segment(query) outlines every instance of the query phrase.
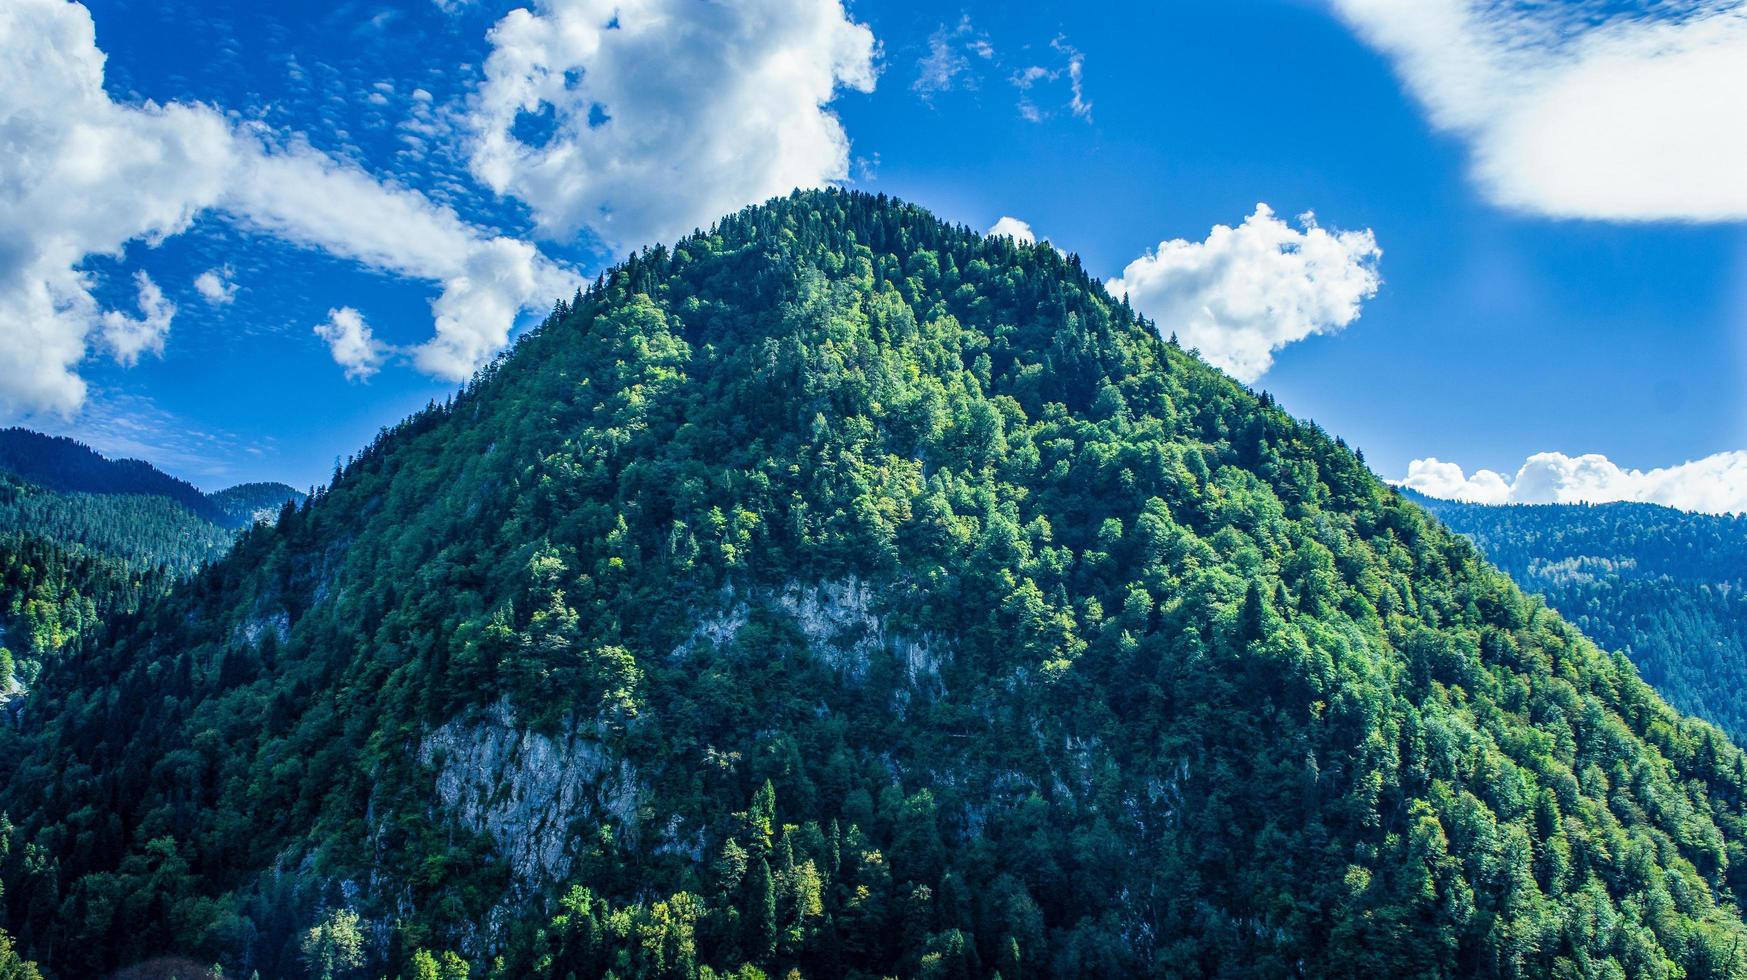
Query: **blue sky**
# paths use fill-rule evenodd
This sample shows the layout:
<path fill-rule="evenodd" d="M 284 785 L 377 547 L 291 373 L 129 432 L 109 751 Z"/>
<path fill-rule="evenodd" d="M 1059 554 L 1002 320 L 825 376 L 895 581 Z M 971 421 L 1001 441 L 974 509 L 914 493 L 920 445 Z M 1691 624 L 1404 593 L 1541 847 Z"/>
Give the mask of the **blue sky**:
<path fill-rule="evenodd" d="M 0 136 L 41 153 L 0 162 L 0 232 L 25 243 L 0 257 L 20 296 L 0 318 L 0 356 L 20 366 L 0 387 L 0 419 L 78 436 L 109 452 L 141 455 L 207 488 L 261 478 L 310 485 L 380 428 L 435 397 L 571 286 L 630 248 L 797 183 L 838 183 L 898 195 L 979 229 L 1011 216 L 1126 286 L 1141 308 L 1199 338 L 1239 373 L 1361 448 L 1381 475 L 1469 499 L 1650 499 L 1709 511 L 1747 508 L 1747 136 L 1747 30 L 1740 2 L 1552 4 L 1534 19 L 1497 0 L 965 4 L 958 7 L 834 0 L 754 0 L 728 8 L 701 0 L 543 0 L 527 12 L 492 0 L 268 5 L 207 0 L 24 0 L 0 18 L 0 54 L 30 85 L 0 84 Z M 89 121 L 102 140 L 70 139 L 67 118 Z"/>

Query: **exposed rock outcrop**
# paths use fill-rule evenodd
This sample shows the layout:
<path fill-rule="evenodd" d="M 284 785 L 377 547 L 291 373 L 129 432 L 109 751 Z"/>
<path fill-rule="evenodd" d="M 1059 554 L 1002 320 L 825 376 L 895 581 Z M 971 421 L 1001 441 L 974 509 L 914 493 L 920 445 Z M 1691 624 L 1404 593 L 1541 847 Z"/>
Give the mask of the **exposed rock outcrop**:
<path fill-rule="evenodd" d="M 460 716 L 428 734 L 419 744 L 418 759 L 435 770 L 436 803 L 464 827 L 491 837 L 519 883 L 534 885 L 561 882 L 570 874 L 577 822 L 613 821 L 634 830 L 642 792 L 634 766 L 611 753 L 598 736 L 585 725 L 570 722 L 554 737 L 519 726 L 513 707 L 504 699 L 479 713 Z"/>

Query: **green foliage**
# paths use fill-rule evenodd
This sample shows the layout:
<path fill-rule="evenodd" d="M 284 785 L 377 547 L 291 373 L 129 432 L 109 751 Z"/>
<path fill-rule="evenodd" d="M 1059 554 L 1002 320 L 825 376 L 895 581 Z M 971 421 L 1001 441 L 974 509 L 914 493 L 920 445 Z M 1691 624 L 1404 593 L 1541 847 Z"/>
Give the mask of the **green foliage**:
<path fill-rule="evenodd" d="M 359 915 L 350 909 L 339 909 L 331 913 L 326 919 L 307 931 L 300 941 L 299 948 L 310 975 L 321 980 L 332 980 L 349 975 L 364 966 L 363 939 L 359 929 Z M 415 953 L 414 961 L 416 970 L 420 960 Z"/>
<path fill-rule="evenodd" d="M 139 568 L 163 568 L 183 574 L 222 555 L 234 541 L 236 532 L 203 519 L 168 497 L 146 495 L 58 492 L 23 483 L 8 474 L 0 473 L 0 533 L 36 535 L 67 548 L 82 548 L 95 553 L 124 560 Z"/>
<path fill-rule="evenodd" d="M 424 968 L 417 950 L 454 949 L 490 976 L 1185 976 L 1747 976 L 1739 903 L 1747 892 L 1747 760 L 1715 729 L 1670 710 L 1638 677 L 1369 472 L 1345 446 L 1178 350 L 1054 248 L 985 238 L 883 197 L 821 190 L 746 210 L 683 242 L 639 254 L 566 304 L 457 396 L 386 431 L 313 496 L 75 656 L 50 660 L 23 732 L 2 732 L 0 798 L 27 843 L 6 857 L 7 925 L 53 971 L 93 976 L 166 949 L 284 976 L 298 971 L 297 942 L 344 905 L 398 939 L 362 952 L 389 976 Z M 491 839 L 432 804 L 442 760 L 418 751 L 438 726 L 475 724 L 506 703 L 528 728 L 516 741 L 600 753 L 629 798 L 567 813 L 571 882 L 517 880 Z M 822 620 L 860 633 L 809 636 Z"/>
<path fill-rule="evenodd" d="M 35 963 L 24 959 L 16 951 L 14 938 L 0 930 L 0 980 L 42 980 L 42 975 Z"/>
<path fill-rule="evenodd" d="M 15 677 L 26 685 L 33 684 L 44 663 L 77 642 L 82 635 L 96 632 L 107 618 L 135 611 L 144 601 L 167 594 L 172 579 L 157 571 L 141 571 L 122 561 L 100 556 L 80 547 L 63 547 L 32 534 L 0 533 L 0 642 L 0 678 Z"/>
<path fill-rule="evenodd" d="M 1475 541 L 1483 553 L 1527 590 L 1536 593 L 1605 649 L 1624 651 L 1645 679 L 1677 708 L 1714 722 L 1738 740 L 1747 738 L 1747 517 L 1694 514 L 1648 504 L 1483 506 L 1415 497 L 1454 529 Z"/>
<path fill-rule="evenodd" d="M 452 951 L 444 951 L 439 954 L 434 954 L 428 950 L 420 949 L 413 954 L 408 980 L 468 980 L 471 971 L 468 963 Z"/>

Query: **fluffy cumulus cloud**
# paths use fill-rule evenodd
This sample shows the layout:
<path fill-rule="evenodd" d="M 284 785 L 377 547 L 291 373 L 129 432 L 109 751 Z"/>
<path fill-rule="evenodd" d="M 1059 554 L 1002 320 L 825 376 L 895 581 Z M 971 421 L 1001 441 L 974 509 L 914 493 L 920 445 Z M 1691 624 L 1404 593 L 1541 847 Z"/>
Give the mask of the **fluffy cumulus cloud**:
<path fill-rule="evenodd" d="M 391 351 L 376 338 L 361 314 L 351 306 L 329 310 L 328 320 L 313 327 L 313 332 L 326 343 L 335 362 L 344 368 L 346 377 L 352 380 L 364 380 L 377 373 Z"/>
<path fill-rule="evenodd" d="M 136 363 L 142 353 L 150 352 L 160 357 L 177 307 L 166 299 L 162 291 L 143 269 L 135 274 L 140 316 L 135 317 L 113 310 L 104 312 L 101 322 L 103 339 L 119 363 L 129 367 Z"/>
<path fill-rule="evenodd" d="M 1467 475 L 1459 465 L 1433 458 L 1412 461 L 1402 485 L 1434 497 L 1490 504 L 1517 503 L 1560 503 L 1629 501 L 1654 503 L 1687 510 L 1718 514 L 1747 512 L 1747 452 L 1735 451 L 1722 453 L 1674 466 L 1646 470 L 1624 469 L 1599 453 L 1573 457 L 1554 452 L 1531 455 L 1511 478 L 1486 468 Z"/>
<path fill-rule="evenodd" d="M 1036 242 L 1036 236 L 1031 226 L 1023 220 L 1009 216 L 1002 216 L 986 233 L 991 236 L 1008 236 L 1023 244 L 1030 244 Z"/>
<path fill-rule="evenodd" d="M 1367 41 L 1387 54 L 1437 126 L 1465 137 L 1472 147 L 1474 176 L 1491 199 L 1504 206 L 1554 216 L 1622 220 L 1727 220 L 1747 217 L 1747 17 L 1744 0 L 1684 0 L 1650 5 L 1586 3 L 1527 4 L 1506 0 L 1333 0 L 1335 7 Z"/>
<path fill-rule="evenodd" d="M 586 228 L 614 248 L 672 239 L 744 205 L 795 189 L 844 180 L 849 172 L 849 139 L 829 106 L 843 89 L 871 91 L 875 83 L 875 40 L 868 28 L 850 19 L 839 0 L 747 0 L 731 3 L 684 0 L 536 0 L 532 8 L 511 11 L 489 33 L 492 50 L 470 112 L 472 172 L 489 188 L 527 203 L 543 234 L 561 238 Z"/>
<path fill-rule="evenodd" d="M 1206 241 L 1171 240 L 1125 267 L 1121 275 L 1105 284 L 1114 296 L 1126 295 L 1134 307 L 1154 320 L 1162 334 L 1175 334 L 1185 347 L 1197 348 L 1207 361 L 1246 383 L 1255 381 L 1270 368 L 1275 350 L 1313 335 L 1338 331 L 1358 319 L 1363 301 L 1375 295 L 1381 282 L 1378 269 L 1381 252 L 1371 230 L 1332 232 L 1319 226 L 1311 213 L 1300 216 L 1297 227 L 1280 220 L 1266 204 L 1261 204 L 1239 227 L 1215 226 Z"/>
<path fill-rule="evenodd" d="M 92 292 L 96 284 L 80 265 L 90 255 L 120 255 L 124 244 L 137 239 L 157 240 L 184 230 L 197 212 L 216 203 L 220 189 L 210 175 L 210 160 L 231 157 L 231 135 L 224 118 L 207 108 L 181 105 L 125 107 L 114 104 L 102 90 L 104 57 L 96 48 L 91 20 L 85 9 L 57 0 L 10 0 L 0 6 L 0 146 L 8 147 L 0 174 L 0 364 L 0 415 L 15 416 L 34 410 L 68 414 L 82 403 L 87 389 L 77 370 L 92 335 L 109 324 Z M 113 333 L 120 351 L 130 343 L 125 325 L 116 320 Z"/>
<path fill-rule="evenodd" d="M 233 273 L 228 265 L 206 271 L 197 276 L 193 284 L 197 292 L 211 305 L 227 305 L 233 302 L 238 288 L 233 279 Z"/>
<path fill-rule="evenodd" d="M 516 310 L 544 308 L 573 285 L 573 278 L 527 246 L 485 234 L 418 193 L 384 184 L 357 168 L 259 127 L 237 125 L 215 108 L 199 104 L 114 102 L 103 89 L 105 57 L 96 45 L 92 19 L 85 7 L 62 0 L 9 0 L 0 6 L 0 144 L 10 148 L 0 172 L 0 360 L 14 369 L 0 372 L 0 417 L 73 413 L 84 402 L 86 386 L 78 371 L 96 337 L 124 364 L 161 349 L 175 308 L 150 279 L 138 279 L 139 316 L 101 308 L 85 263 L 91 256 L 122 256 L 129 242 L 153 244 L 184 231 L 202 212 L 221 212 L 248 228 L 403 275 L 437 282 L 436 335 L 416 362 L 446 378 L 464 378 L 463 354 L 472 353 L 469 370 L 506 336 Z M 519 255 L 525 267 L 505 271 L 504 258 Z"/>

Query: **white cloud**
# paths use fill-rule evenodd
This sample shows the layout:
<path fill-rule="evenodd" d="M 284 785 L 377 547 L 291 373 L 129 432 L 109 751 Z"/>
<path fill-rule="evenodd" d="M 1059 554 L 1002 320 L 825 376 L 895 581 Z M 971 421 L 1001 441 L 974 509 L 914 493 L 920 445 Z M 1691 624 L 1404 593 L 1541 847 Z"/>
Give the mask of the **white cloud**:
<path fill-rule="evenodd" d="M 211 305 L 227 305 L 233 303 L 238 287 L 232 280 L 233 272 L 228 265 L 206 271 L 197 276 L 194 282 L 195 290 Z"/>
<path fill-rule="evenodd" d="M 1336 8 L 1366 40 L 1392 58 L 1410 91 L 1424 104 L 1435 126 L 1461 135 L 1471 144 L 1474 176 L 1485 193 L 1499 205 L 1552 216 L 1622 220 L 1736 220 L 1747 216 L 1747 1 L 1740 0 L 1684 0 L 1656 5 L 1525 4 L 1507 0 L 1332 0 Z"/>
<path fill-rule="evenodd" d="M 85 8 L 51 0 L 10 0 L 0 6 L 0 146 L 7 147 L 0 171 L 0 364 L 0 416 L 20 416 L 33 410 L 68 415 L 82 403 L 87 389 L 76 369 L 87 353 L 88 337 L 102 325 L 104 312 L 91 292 L 96 284 L 80 264 L 90 255 L 121 256 L 124 244 L 140 238 L 151 243 L 184 230 L 196 212 L 216 201 L 219 189 L 211 178 L 209 160 L 229 156 L 229 129 L 220 115 L 204 107 L 180 105 L 125 107 L 113 103 L 102 89 L 103 55 L 95 48 L 93 27 Z"/>
<path fill-rule="evenodd" d="M 526 246 L 517 249 L 463 222 L 453 211 L 411 190 L 383 184 L 360 169 L 257 126 L 238 126 L 217 109 L 203 104 L 114 102 L 103 88 L 104 62 L 87 8 L 60 0 L 9 0 L 0 6 L 0 146 L 9 147 L 0 174 L 0 361 L 16 369 L 0 371 L 0 417 L 74 414 L 85 400 L 86 386 L 78 371 L 96 332 L 124 364 L 148 350 L 160 351 L 173 309 L 153 284 L 150 304 L 142 283 L 140 320 L 100 308 L 85 261 L 92 256 L 122 257 L 129 242 L 156 244 L 183 231 L 203 212 L 227 213 L 242 226 L 400 274 L 443 284 L 435 303 L 437 336 L 430 344 L 447 355 L 417 362 L 456 380 L 466 375 L 454 350 L 478 351 L 506 336 L 516 310 L 540 310 L 574 286 L 573 278 Z M 501 267 L 506 255 L 519 256 L 527 265 L 511 274 Z"/>
<path fill-rule="evenodd" d="M 963 14 L 958 24 L 951 29 L 942 23 L 928 39 L 928 53 L 917 62 L 917 76 L 910 88 L 926 102 L 931 102 L 934 95 L 960 87 L 976 90 L 981 84 L 981 75 L 972 69 L 971 56 L 983 61 L 993 61 L 995 49 L 986 35 L 975 29 L 968 14 Z"/>
<path fill-rule="evenodd" d="M 441 283 L 441 294 L 432 302 L 436 334 L 414 354 L 413 363 L 425 372 L 450 380 L 462 380 L 504 345 L 519 310 L 542 310 L 577 287 L 576 276 L 546 259 L 531 244 L 489 234 L 462 221 L 450 208 L 437 205 L 417 191 L 383 184 L 352 164 L 337 161 L 299 143 L 278 149 L 262 144 L 262 152 L 241 169 L 225 201 L 246 227 L 399 274 Z"/>
<path fill-rule="evenodd" d="M 1031 226 L 1025 221 L 1009 216 L 1003 216 L 988 230 L 987 235 L 992 236 L 1008 236 L 1023 244 L 1031 244 L 1036 242 L 1036 236 Z"/>
<path fill-rule="evenodd" d="M 1033 97 L 1034 90 L 1045 84 L 1054 84 L 1065 77 L 1068 83 L 1068 98 L 1066 106 L 1075 117 L 1091 122 L 1092 103 L 1085 98 L 1083 80 L 1084 58 L 1079 50 L 1066 42 L 1065 36 L 1058 36 L 1050 42 L 1050 47 L 1061 59 L 1060 66 L 1052 68 L 1041 65 L 1028 65 L 1013 72 L 1008 81 L 1019 90 L 1018 108 L 1022 118 L 1032 122 L 1040 122 L 1049 117 L 1050 112 L 1039 105 Z"/>
<path fill-rule="evenodd" d="M 329 310 L 328 320 L 315 326 L 312 331 L 327 344 L 334 361 L 345 369 L 345 376 L 351 380 L 364 380 L 377 373 L 391 351 L 388 347 L 377 339 L 361 314 L 351 306 Z"/>
<path fill-rule="evenodd" d="M 1112 295 L 1127 295 L 1132 305 L 1155 321 L 1162 334 L 1176 334 L 1185 347 L 1197 348 L 1206 360 L 1242 381 L 1253 382 L 1271 367 L 1273 351 L 1312 335 L 1339 331 L 1359 317 L 1362 302 L 1375 295 L 1381 282 L 1377 266 L 1382 253 L 1371 230 L 1331 232 L 1318 226 L 1312 214 L 1301 215 L 1296 229 L 1277 218 L 1267 205 L 1261 204 L 1239 227 L 1215 226 L 1206 241 L 1171 240 L 1127 266 L 1119 277 L 1105 283 Z"/>
<path fill-rule="evenodd" d="M 1511 479 L 1485 468 L 1467 476 L 1459 465 L 1432 458 L 1413 460 L 1400 484 L 1430 496 L 1486 504 L 1521 503 L 1560 503 L 1629 501 L 1655 503 L 1686 510 L 1718 514 L 1747 512 L 1747 452 L 1731 451 L 1668 467 L 1645 470 L 1624 469 L 1598 453 L 1572 457 L 1554 452 L 1531 455 Z"/>
<path fill-rule="evenodd" d="M 843 88 L 871 92 L 875 83 L 876 41 L 867 27 L 851 20 L 838 0 L 746 0 L 736 3 L 701 3 L 689 0 L 534 0 L 533 9 L 514 9 L 492 28 L 484 81 L 471 106 L 472 171 L 486 186 L 527 203 L 544 235 L 564 237 L 586 228 L 614 248 L 672 239 L 739 207 L 794 189 L 840 181 L 848 175 L 849 140 L 836 116 L 826 108 Z"/>
<path fill-rule="evenodd" d="M 142 270 L 135 273 L 140 318 L 134 318 L 117 311 L 106 311 L 101 319 L 103 337 L 118 363 L 127 366 L 135 365 L 142 353 L 149 352 L 161 357 L 172 320 L 177 311 L 175 304 L 167 300 L 158 285 Z"/>
<path fill-rule="evenodd" d="M 969 61 L 965 54 L 959 50 L 950 31 L 943 24 L 929 39 L 929 52 L 918 63 L 918 75 L 910 88 L 928 102 L 934 94 L 951 90 L 957 77 L 968 69 Z"/>
<path fill-rule="evenodd" d="M 1084 96 L 1083 83 L 1083 55 L 1077 49 L 1066 43 L 1064 38 L 1058 36 L 1050 45 L 1067 59 L 1066 70 L 1070 85 L 1070 97 L 1069 108 L 1073 115 L 1087 120 L 1091 119 L 1092 103 Z"/>

